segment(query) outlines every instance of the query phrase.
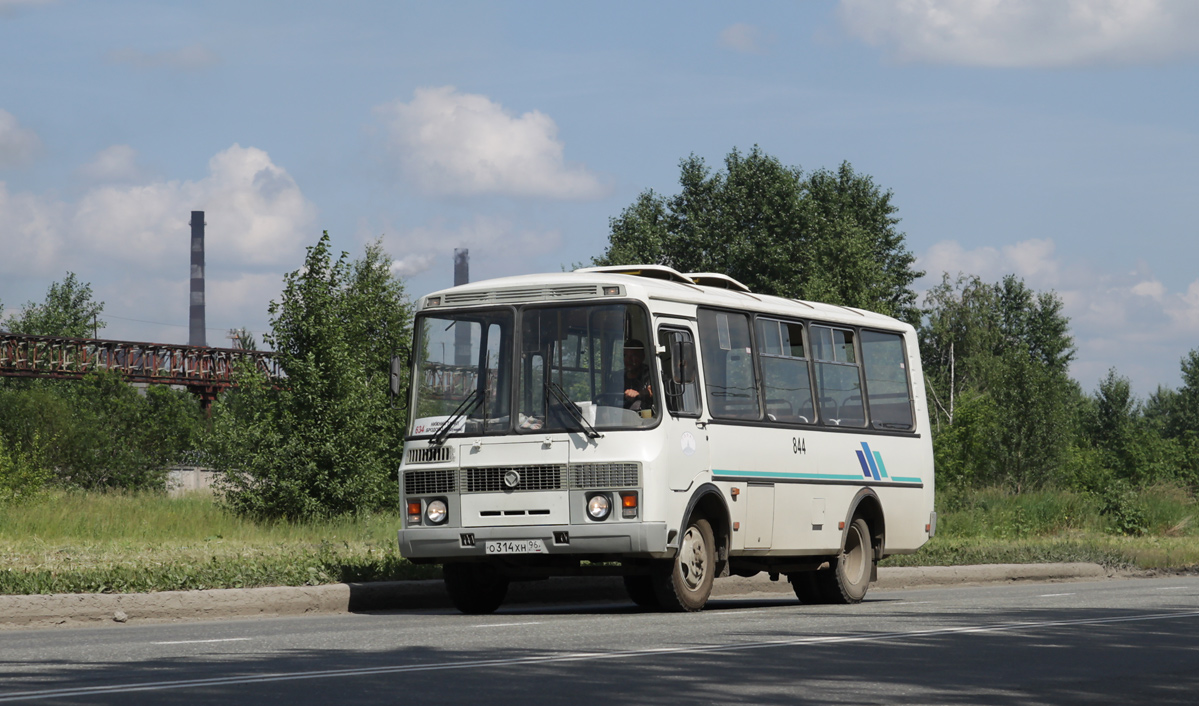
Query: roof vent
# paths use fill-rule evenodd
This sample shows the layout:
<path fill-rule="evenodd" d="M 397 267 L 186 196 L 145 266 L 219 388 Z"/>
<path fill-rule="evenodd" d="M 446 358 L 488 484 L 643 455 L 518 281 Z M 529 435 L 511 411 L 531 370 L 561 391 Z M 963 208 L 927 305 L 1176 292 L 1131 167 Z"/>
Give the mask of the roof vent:
<path fill-rule="evenodd" d="M 747 293 L 751 293 L 750 288 L 738 281 L 726 275 L 718 273 L 688 273 L 684 276 L 688 278 L 694 283 L 699 285 L 720 288 Z"/>
<path fill-rule="evenodd" d="M 574 271 L 582 273 L 599 273 L 618 274 L 643 277 L 687 284 L 689 285 L 693 283 L 690 278 L 669 267 L 661 265 L 627 265 L 623 266 L 610 266 L 583 268 Z"/>

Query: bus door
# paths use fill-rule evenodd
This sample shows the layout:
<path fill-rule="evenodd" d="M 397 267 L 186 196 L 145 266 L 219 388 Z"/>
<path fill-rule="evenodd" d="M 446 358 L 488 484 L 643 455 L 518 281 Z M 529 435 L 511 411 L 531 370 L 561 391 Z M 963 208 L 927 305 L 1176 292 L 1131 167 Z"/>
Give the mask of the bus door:
<path fill-rule="evenodd" d="M 674 490 L 685 490 L 697 482 L 697 477 L 710 469 L 707 428 L 701 419 L 702 408 L 695 341 L 697 336 L 692 322 L 676 322 L 672 319 L 669 324 L 662 324 L 658 331 L 659 344 L 665 349 L 659 356 L 662 385 L 661 398 L 664 415 L 662 423 L 665 432 L 664 459 L 667 463 L 669 487 Z"/>

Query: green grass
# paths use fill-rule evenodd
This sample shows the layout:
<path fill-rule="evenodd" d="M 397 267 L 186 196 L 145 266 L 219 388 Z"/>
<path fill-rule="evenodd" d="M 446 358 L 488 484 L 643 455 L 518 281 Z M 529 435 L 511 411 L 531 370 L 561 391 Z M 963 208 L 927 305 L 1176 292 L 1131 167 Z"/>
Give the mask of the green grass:
<path fill-rule="evenodd" d="M 1188 491 L 1172 486 L 1156 486 L 1105 498 L 1072 491 L 1046 490 L 1015 494 L 995 488 L 938 494 L 939 532 L 917 554 L 895 556 L 885 560 L 884 565 L 905 566 L 1088 561 L 1114 568 L 1183 569 L 1199 568 L 1199 507 Z"/>
<path fill-rule="evenodd" d="M 253 522 L 223 511 L 209 495 L 172 498 L 149 494 L 100 494 L 53 492 L 32 503 L 0 507 L 0 594 L 100 592 L 135 592 L 433 578 L 441 575 L 438 566 L 413 565 L 398 555 L 395 536 L 401 520 L 397 513 L 382 513 L 315 523 Z M 1199 567 L 1199 508 L 1190 494 L 1174 487 L 1155 487 L 1107 498 L 1066 491 L 1038 491 L 1016 495 L 995 489 L 938 493 L 939 531 L 917 554 L 890 557 L 884 564 L 894 566 L 1091 561 L 1115 568 L 1178 569 Z M 1119 533 L 1131 527 L 1143 531 L 1135 537 Z"/>
<path fill-rule="evenodd" d="M 378 514 L 318 523 L 257 523 L 224 512 L 210 496 L 196 495 L 173 499 L 157 495 L 54 493 L 35 503 L 3 508 L 0 524 L 0 594 L 96 592 L 132 592 L 287 585 L 312 585 L 335 582 L 431 578 L 440 575 L 438 568 L 414 565 L 399 556 L 394 535 L 400 524 L 399 514 Z"/>

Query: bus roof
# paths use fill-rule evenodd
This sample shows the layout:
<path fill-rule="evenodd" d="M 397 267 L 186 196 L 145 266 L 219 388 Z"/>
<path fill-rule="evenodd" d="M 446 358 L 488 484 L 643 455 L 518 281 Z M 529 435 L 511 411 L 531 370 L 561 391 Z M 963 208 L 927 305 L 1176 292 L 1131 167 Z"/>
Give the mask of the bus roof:
<path fill-rule="evenodd" d="M 433 292 L 417 300 L 418 312 L 434 308 L 451 308 L 536 303 L 558 303 L 603 299 L 606 295 L 603 287 L 620 287 L 615 295 L 644 300 L 652 304 L 653 300 L 700 306 L 730 308 L 844 324 L 874 326 L 890 329 L 910 329 L 909 325 L 892 317 L 860 309 L 755 293 L 732 278 L 716 273 L 699 273 L 683 274 L 663 265 L 631 265 L 614 267 L 585 268 L 569 272 L 513 276 L 479 281 Z"/>

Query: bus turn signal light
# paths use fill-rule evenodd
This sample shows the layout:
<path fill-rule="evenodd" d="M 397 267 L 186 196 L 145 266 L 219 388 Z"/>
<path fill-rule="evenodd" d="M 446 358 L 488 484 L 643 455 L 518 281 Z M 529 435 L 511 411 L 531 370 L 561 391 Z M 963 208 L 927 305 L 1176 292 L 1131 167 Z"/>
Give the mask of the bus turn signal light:
<path fill-rule="evenodd" d="M 407 508 L 409 524 L 420 524 L 422 511 L 421 502 L 419 501 L 409 501 L 407 504 Z"/>
<path fill-rule="evenodd" d="M 636 492 L 621 493 L 622 509 L 622 518 L 636 518 L 638 509 L 638 496 Z"/>

